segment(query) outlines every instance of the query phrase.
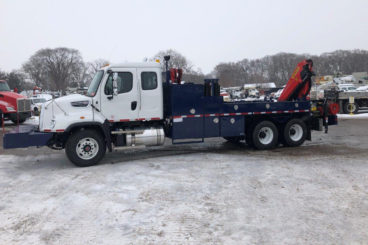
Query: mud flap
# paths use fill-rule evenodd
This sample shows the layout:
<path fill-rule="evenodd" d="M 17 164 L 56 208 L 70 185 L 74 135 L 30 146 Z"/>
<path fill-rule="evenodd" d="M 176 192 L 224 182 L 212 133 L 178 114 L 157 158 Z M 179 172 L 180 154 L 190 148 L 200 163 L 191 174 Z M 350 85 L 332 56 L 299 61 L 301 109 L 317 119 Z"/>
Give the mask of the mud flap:
<path fill-rule="evenodd" d="M 106 119 L 102 125 L 103 131 L 105 138 L 107 147 L 110 153 L 111 151 L 112 153 L 112 145 L 110 131 L 110 124 L 108 120 L 107 121 Z"/>
<path fill-rule="evenodd" d="M 311 135 L 311 129 L 309 128 L 308 127 L 307 132 L 306 140 L 311 141 L 312 140 Z"/>

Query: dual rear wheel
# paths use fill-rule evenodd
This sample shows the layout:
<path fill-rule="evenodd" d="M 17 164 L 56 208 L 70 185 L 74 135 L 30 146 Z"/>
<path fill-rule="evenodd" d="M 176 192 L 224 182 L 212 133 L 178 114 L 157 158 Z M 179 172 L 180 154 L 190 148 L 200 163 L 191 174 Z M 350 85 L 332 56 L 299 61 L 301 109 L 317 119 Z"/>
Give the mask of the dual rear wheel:
<path fill-rule="evenodd" d="M 266 120 L 258 122 L 254 127 L 250 127 L 247 134 L 246 140 L 249 146 L 253 146 L 257 149 L 262 150 L 272 149 L 276 147 L 279 142 L 279 138 L 282 143 L 286 146 L 290 146 L 292 147 L 299 146 L 304 143 L 307 135 L 307 128 L 304 122 L 300 119 L 292 119 L 287 122 L 283 128 L 279 131 L 275 124 L 273 122 Z"/>

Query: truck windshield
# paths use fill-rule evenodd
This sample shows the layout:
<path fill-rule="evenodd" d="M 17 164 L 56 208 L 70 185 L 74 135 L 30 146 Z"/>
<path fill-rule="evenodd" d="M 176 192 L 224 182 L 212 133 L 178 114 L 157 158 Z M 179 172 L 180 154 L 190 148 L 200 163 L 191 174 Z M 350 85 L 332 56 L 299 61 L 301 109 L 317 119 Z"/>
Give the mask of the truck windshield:
<path fill-rule="evenodd" d="M 0 91 L 11 91 L 7 83 L 5 82 L 0 82 Z"/>
<path fill-rule="evenodd" d="M 96 94 L 98 88 L 103 76 L 104 72 L 105 71 L 99 70 L 95 75 L 89 87 L 86 95 L 90 97 L 94 97 Z"/>

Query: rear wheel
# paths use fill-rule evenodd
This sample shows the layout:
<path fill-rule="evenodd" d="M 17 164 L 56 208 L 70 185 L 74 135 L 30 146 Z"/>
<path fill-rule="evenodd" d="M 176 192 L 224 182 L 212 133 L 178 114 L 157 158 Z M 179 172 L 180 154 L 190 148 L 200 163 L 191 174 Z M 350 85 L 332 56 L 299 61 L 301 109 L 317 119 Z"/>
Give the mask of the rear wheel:
<path fill-rule="evenodd" d="M 283 143 L 287 146 L 293 146 L 291 147 L 299 146 L 304 143 L 305 140 L 307 135 L 307 128 L 304 122 L 300 119 L 291 119 L 285 126 L 283 132 Z"/>
<path fill-rule="evenodd" d="M 252 134 L 252 143 L 255 148 L 260 150 L 271 149 L 276 147 L 278 142 L 278 132 L 277 128 L 273 122 L 269 121 L 260 121 L 254 128 Z"/>
<path fill-rule="evenodd" d="M 103 138 L 100 133 L 94 130 L 82 130 L 74 133 L 70 136 L 66 144 L 65 148 L 67 156 L 71 162 L 77 166 L 82 167 L 92 166 L 98 163 L 102 159 L 106 152 L 106 145 Z"/>
<path fill-rule="evenodd" d="M 349 114 L 356 114 L 358 112 L 359 108 L 359 106 L 356 102 L 352 103 L 347 102 L 344 104 L 343 111 L 344 109 L 344 113 Z"/>

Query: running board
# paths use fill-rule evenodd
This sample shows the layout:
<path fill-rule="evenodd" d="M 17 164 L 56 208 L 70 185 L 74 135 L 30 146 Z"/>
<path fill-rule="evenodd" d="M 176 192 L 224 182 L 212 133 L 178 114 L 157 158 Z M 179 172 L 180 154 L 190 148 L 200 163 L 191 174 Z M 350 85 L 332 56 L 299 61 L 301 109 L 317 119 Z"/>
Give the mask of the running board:
<path fill-rule="evenodd" d="M 122 150 L 137 149 L 143 149 L 147 147 L 144 145 L 140 145 L 138 146 L 123 146 L 113 147 L 113 150 Z"/>
<path fill-rule="evenodd" d="M 123 131 L 125 130 L 120 130 L 118 131 L 111 131 L 111 134 L 116 134 L 114 135 L 123 134 L 143 134 L 144 130 L 129 130 Z"/>

